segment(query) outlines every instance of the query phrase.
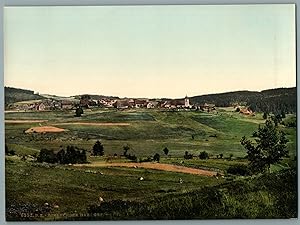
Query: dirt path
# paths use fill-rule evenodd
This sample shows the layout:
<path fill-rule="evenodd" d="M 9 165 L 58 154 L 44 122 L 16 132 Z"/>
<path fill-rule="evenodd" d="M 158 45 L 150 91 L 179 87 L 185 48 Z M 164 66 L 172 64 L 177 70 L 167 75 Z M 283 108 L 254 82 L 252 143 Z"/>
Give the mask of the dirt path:
<path fill-rule="evenodd" d="M 17 124 L 24 123 L 39 123 L 46 122 L 49 120 L 5 120 L 5 123 Z"/>
<path fill-rule="evenodd" d="M 105 122 L 105 123 L 89 122 L 70 122 L 66 123 L 57 123 L 53 125 L 80 125 L 95 126 L 127 126 L 131 124 L 127 123 L 111 123 Z"/>
<path fill-rule="evenodd" d="M 26 133 L 52 133 L 63 132 L 67 130 L 61 128 L 50 126 L 41 126 L 39 127 L 35 127 L 29 128 L 29 129 L 24 132 Z"/>
<path fill-rule="evenodd" d="M 143 163 L 115 163 L 97 162 L 93 162 L 95 163 L 87 164 L 76 164 L 73 166 L 84 167 L 82 166 L 91 167 L 120 167 L 139 168 L 143 168 L 150 169 L 167 171 L 183 173 L 184 173 L 207 176 L 213 176 L 217 174 L 217 172 L 207 170 L 191 168 L 187 167 L 174 165 L 170 164 L 156 163 L 147 162 Z"/>

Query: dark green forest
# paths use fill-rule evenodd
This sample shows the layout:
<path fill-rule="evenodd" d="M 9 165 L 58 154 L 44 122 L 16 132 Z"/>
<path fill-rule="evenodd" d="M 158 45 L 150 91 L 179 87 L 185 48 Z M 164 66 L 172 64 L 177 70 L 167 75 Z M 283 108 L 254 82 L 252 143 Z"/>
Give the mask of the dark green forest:
<path fill-rule="evenodd" d="M 37 100 L 45 98 L 35 93 L 34 92 L 34 91 L 22 89 L 9 87 L 5 87 L 5 105 L 21 101 L 33 100 Z"/>
<path fill-rule="evenodd" d="M 280 113 L 283 111 L 286 113 L 295 113 L 297 108 L 296 106 L 297 100 L 297 91 L 296 86 L 292 88 L 282 88 L 265 90 L 260 92 L 254 91 L 239 91 L 231 92 L 216 94 L 211 94 L 191 97 L 192 104 L 200 104 L 209 103 L 214 104 L 218 107 L 228 107 L 237 104 L 242 105 L 249 106 L 251 110 L 259 112 L 273 113 L 276 114 Z"/>

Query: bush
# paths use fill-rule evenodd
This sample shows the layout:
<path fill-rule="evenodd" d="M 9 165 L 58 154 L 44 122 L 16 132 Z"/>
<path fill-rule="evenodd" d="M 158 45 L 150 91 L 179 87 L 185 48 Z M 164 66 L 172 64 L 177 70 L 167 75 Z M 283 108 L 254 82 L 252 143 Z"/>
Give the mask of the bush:
<path fill-rule="evenodd" d="M 57 159 L 56 155 L 53 150 L 43 149 L 41 149 L 41 150 L 38 157 L 37 156 L 37 161 L 39 162 L 56 163 L 57 163 Z"/>
<path fill-rule="evenodd" d="M 208 159 L 209 157 L 208 153 L 205 151 L 201 152 L 200 151 L 199 158 L 202 159 Z"/>
<path fill-rule="evenodd" d="M 140 162 L 152 162 L 153 161 L 151 157 L 148 157 L 145 159 L 140 158 L 139 161 Z"/>
<path fill-rule="evenodd" d="M 238 175 L 245 176 L 250 175 L 249 169 L 247 165 L 239 164 L 231 166 L 227 169 L 227 173 L 229 174 Z"/>
<path fill-rule="evenodd" d="M 168 156 L 169 151 L 167 147 L 166 146 L 163 150 L 166 156 L 167 154 Z"/>
<path fill-rule="evenodd" d="M 128 151 L 130 150 L 130 147 L 128 145 L 124 145 L 126 146 L 123 146 L 124 154 L 122 155 L 126 156 Z"/>
<path fill-rule="evenodd" d="M 265 121 L 268 117 L 268 115 L 265 111 L 263 114 L 263 119 L 265 119 Z"/>
<path fill-rule="evenodd" d="M 134 155 L 129 154 L 125 156 L 127 157 L 126 158 L 135 162 L 137 162 L 137 157 Z"/>
<path fill-rule="evenodd" d="M 159 162 L 160 160 L 160 156 L 157 152 L 153 157 L 153 160 Z"/>
<path fill-rule="evenodd" d="M 286 122 L 282 125 L 284 125 L 288 127 L 293 127 L 293 128 L 297 127 L 297 122 L 295 118 L 294 120 Z"/>
<path fill-rule="evenodd" d="M 80 150 L 72 146 L 67 146 L 67 150 L 61 149 L 57 154 L 57 159 L 58 163 L 62 164 L 66 164 L 73 163 L 71 164 L 78 163 L 85 163 L 87 160 L 86 155 L 86 151 L 84 150 L 80 151 Z"/>
<path fill-rule="evenodd" d="M 104 154 L 104 147 L 98 139 L 94 145 L 92 150 L 92 154 L 95 156 L 99 156 L 97 155 L 103 156 Z"/>
<path fill-rule="evenodd" d="M 5 145 L 5 155 L 15 155 L 15 151 L 11 149 L 12 150 L 9 150 L 7 145 Z"/>
<path fill-rule="evenodd" d="M 80 107 L 76 109 L 75 114 L 76 117 L 81 117 L 81 116 L 83 113 L 83 109 Z"/>
<path fill-rule="evenodd" d="M 62 164 L 66 164 L 73 163 L 71 164 L 80 163 L 85 163 L 87 162 L 86 151 L 84 150 L 79 150 L 78 148 L 71 146 L 67 146 L 67 150 L 62 149 L 56 153 L 52 150 L 44 149 L 41 150 L 37 159 L 38 162 L 57 163 Z"/>
<path fill-rule="evenodd" d="M 188 153 L 188 151 L 186 151 L 184 157 L 184 159 L 192 159 L 193 158 L 193 154 Z"/>

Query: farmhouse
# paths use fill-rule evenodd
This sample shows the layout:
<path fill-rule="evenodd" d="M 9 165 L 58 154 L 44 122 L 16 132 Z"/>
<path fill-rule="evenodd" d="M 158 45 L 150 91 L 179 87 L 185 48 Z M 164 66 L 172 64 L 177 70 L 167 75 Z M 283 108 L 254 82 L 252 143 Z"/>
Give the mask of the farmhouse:
<path fill-rule="evenodd" d="M 113 108 L 115 103 L 118 101 L 115 99 L 103 98 L 99 100 L 98 100 L 97 104 L 99 105 L 97 106 L 102 106 L 108 108 Z"/>
<path fill-rule="evenodd" d="M 62 100 L 61 103 L 61 108 L 64 109 L 73 109 L 74 105 L 73 105 L 72 101 L 68 100 Z"/>
<path fill-rule="evenodd" d="M 130 105 L 128 100 L 117 100 L 114 104 L 114 106 L 118 109 L 125 109 L 129 108 Z"/>
<path fill-rule="evenodd" d="M 34 109 L 38 111 L 53 110 L 55 109 L 55 105 L 57 105 L 56 101 L 54 100 L 48 99 L 46 99 L 39 102 L 36 102 L 33 107 L 32 105 L 31 107 L 29 108 Z"/>
<path fill-rule="evenodd" d="M 251 109 L 247 108 L 242 108 L 242 110 L 241 108 L 239 112 L 244 115 L 252 115 L 253 113 L 253 111 Z"/>
<path fill-rule="evenodd" d="M 134 102 L 135 109 L 136 108 L 142 108 L 147 106 L 147 101 L 145 100 L 136 99 Z"/>
<path fill-rule="evenodd" d="M 159 104 L 159 102 L 155 101 L 150 101 L 146 104 L 148 105 L 146 106 L 148 109 L 153 108 L 157 108 Z"/>
<path fill-rule="evenodd" d="M 41 103 L 37 103 L 35 107 L 35 109 L 39 111 L 43 111 L 48 109 L 48 105 L 46 103 L 42 102 Z"/>
<path fill-rule="evenodd" d="M 203 111 L 207 111 L 208 112 L 216 109 L 214 104 L 211 104 L 205 103 L 200 105 L 200 109 Z"/>
<path fill-rule="evenodd" d="M 80 103 L 79 103 L 81 107 L 89 108 L 91 106 L 95 106 L 97 105 L 97 101 L 96 100 L 92 100 L 90 95 L 82 95 L 80 99 Z"/>

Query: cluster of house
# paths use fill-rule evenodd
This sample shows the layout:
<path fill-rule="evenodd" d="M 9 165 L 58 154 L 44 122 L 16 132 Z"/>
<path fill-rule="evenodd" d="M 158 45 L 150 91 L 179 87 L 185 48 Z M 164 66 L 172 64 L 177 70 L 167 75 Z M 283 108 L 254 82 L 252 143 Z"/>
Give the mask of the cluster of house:
<path fill-rule="evenodd" d="M 255 115 L 255 111 L 254 113 L 249 107 L 241 106 L 237 104 L 233 105 L 233 106 L 236 112 L 239 112 L 240 114 L 247 115 L 253 115 L 251 116 Z"/>
<path fill-rule="evenodd" d="M 189 102 L 189 101 L 188 97 L 183 100 L 165 100 L 145 99 L 127 99 L 117 100 L 113 105 L 114 107 L 119 109 L 132 108 L 149 108 L 147 109 L 156 108 L 165 108 L 172 109 L 187 108 L 191 108 L 192 106 Z"/>
<path fill-rule="evenodd" d="M 215 110 L 215 105 L 209 104 L 191 104 L 188 97 L 187 96 L 183 99 L 178 99 L 164 100 L 158 99 L 160 100 L 154 99 L 130 99 L 114 100 L 114 102 L 109 101 L 105 103 L 105 102 L 101 103 L 106 107 L 108 106 L 113 107 L 120 109 L 133 108 L 149 108 L 147 109 L 159 108 L 176 110 L 183 109 L 198 109 L 204 111 L 208 111 Z"/>
<path fill-rule="evenodd" d="M 58 100 L 50 99 L 46 99 L 26 102 L 16 103 L 9 107 L 10 109 L 25 110 L 35 110 L 39 111 L 56 110 L 70 110 L 75 109 L 78 107 L 91 108 L 95 107 L 108 108 L 127 109 L 132 108 L 149 108 L 147 109 L 159 108 L 175 110 L 184 109 L 192 109 L 206 111 L 210 111 L 215 110 L 215 105 L 209 104 L 191 104 L 189 99 L 187 96 L 183 99 L 145 99 L 123 98 L 124 99 L 117 98 L 113 98 L 105 97 L 98 99 L 93 99 L 87 95 L 83 95 L 80 99 Z"/>
<path fill-rule="evenodd" d="M 56 110 L 75 109 L 76 105 L 80 104 L 79 103 L 79 100 L 74 99 L 70 100 L 58 100 L 48 99 L 44 99 L 42 100 L 38 100 L 25 102 L 15 103 L 8 106 L 9 109 L 26 110 L 24 111 L 31 110 L 41 111 Z"/>

